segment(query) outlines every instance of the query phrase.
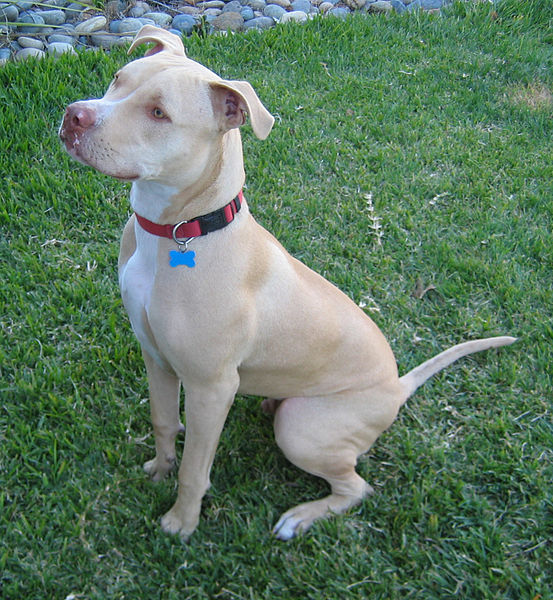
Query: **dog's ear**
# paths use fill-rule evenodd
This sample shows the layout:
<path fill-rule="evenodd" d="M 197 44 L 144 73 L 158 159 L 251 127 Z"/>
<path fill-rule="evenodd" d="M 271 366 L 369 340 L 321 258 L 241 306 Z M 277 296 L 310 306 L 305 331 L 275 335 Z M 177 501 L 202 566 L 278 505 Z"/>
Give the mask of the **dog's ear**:
<path fill-rule="evenodd" d="M 177 56 L 184 57 L 186 56 L 184 47 L 181 38 L 163 29 L 150 25 L 144 25 L 137 33 L 128 51 L 128 55 L 137 47 L 142 44 L 152 42 L 156 45 L 146 51 L 145 56 L 149 56 L 162 51 L 170 53 Z"/>
<path fill-rule="evenodd" d="M 218 80 L 210 82 L 213 104 L 224 131 L 239 127 L 246 121 L 246 114 L 249 115 L 254 133 L 259 139 L 263 140 L 270 134 L 274 121 L 273 117 L 262 104 L 252 86 L 247 81 L 234 81 Z"/>

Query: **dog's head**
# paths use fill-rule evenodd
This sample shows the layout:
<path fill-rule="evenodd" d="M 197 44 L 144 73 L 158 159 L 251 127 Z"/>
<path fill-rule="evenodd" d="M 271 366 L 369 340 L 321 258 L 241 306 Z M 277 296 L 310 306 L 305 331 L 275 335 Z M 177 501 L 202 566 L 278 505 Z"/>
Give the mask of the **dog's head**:
<path fill-rule="evenodd" d="M 220 159 L 224 136 L 233 136 L 235 149 L 240 149 L 238 128 L 243 125 L 249 115 L 253 131 L 258 138 L 266 139 L 275 120 L 265 108 L 248 82 L 224 80 L 205 67 L 186 57 L 181 38 L 164 30 L 147 25 L 140 30 L 129 49 L 129 53 L 143 43 L 155 43 L 142 58 L 131 62 L 118 71 L 103 98 L 77 102 L 67 108 L 59 133 L 70 155 L 81 162 L 109 175 L 126 180 L 154 180 L 181 188 L 194 184 L 197 178 L 213 170 L 214 156 Z"/>

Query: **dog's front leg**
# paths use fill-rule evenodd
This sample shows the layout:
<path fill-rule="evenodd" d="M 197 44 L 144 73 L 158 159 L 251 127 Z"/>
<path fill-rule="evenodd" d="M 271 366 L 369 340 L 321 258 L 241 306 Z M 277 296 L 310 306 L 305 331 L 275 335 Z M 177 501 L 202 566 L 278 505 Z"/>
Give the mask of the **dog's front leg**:
<path fill-rule="evenodd" d="M 148 377 L 150 396 L 150 407 L 152 424 L 154 429 L 156 453 L 155 457 L 144 464 L 144 469 L 155 482 L 164 478 L 176 465 L 175 439 L 179 432 L 184 431 L 184 427 L 180 421 L 179 408 L 179 402 L 180 382 L 177 376 L 162 369 L 148 353 L 143 350 L 143 355 Z"/>
<path fill-rule="evenodd" d="M 208 388 L 186 389 L 185 396 L 186 431 L 184 449 L 178 476 L 179 481 L 178 496 L 174 506 L 162 519 L 162 528 L 169 533 L 179 533 L 186 540 L 197 527 L 201 508 L 201 501 L 210 484 L 209 476 L 221 432 L 238 387 L 238 375 L 235 380 L 223 382 Z"/>

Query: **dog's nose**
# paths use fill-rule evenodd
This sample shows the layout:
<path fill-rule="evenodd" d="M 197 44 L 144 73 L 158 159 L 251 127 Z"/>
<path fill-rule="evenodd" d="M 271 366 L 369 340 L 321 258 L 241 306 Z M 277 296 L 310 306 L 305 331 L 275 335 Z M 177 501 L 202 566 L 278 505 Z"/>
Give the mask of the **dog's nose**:
<path fill-rule="evenodd" d="M 60 131 L 60 137 L 64 142 L 91 128 L 96 123 L 97 115 L 95 109 L 82 103 L 74 103 L 67 107 Z"/>
<path fill-rule="evenodd" d="M 68 107 L 66 111 L 65 120 L 71 129 L 85 130 L 91 127 L 96 121 L 96 111 L 90 106 L 79 103 L 74 103 Z"/>

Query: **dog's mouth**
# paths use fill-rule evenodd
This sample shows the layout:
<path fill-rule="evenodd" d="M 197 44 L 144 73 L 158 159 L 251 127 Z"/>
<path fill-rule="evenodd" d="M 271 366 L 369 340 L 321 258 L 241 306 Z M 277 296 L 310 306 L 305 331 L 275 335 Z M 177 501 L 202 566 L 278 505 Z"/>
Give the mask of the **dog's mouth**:
<path fill-rule="evenodd" d="M 59 136 L 67 151 L 72 157 L 86 164 L 86 162 L 80 150 L 81 142 L 80 138 L 74 130 L 69 130 L 65 127 L 65 121 L 61 126 L 59 130 Z"/>
<path fill-rule="evenodd" d="M 86 166 L 91 167 L 107 175 L 122 181 L 128 182 L 137 181 L 140 177 L 138 174 L 121 170 L 114 170 L 100 163 L 100 160 L 96 160 L 94 151 L 90 149 L 90 145 L 81 139 L 77 132 L 70 130 L 68 132 L 63 123 L 59 131 L 59 136 L 69 155 L 74 159 Z M 109 153 L 104 153 L 105 156 L 109 156 Z"/>
<path fill-rule="evenodd" d="M 127 182 L 137 181 L 140 177 L 137 175 L 116 174 L 115 174 L 111 175 L 111 176 L 119 180 Z"/>

